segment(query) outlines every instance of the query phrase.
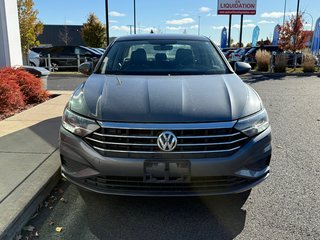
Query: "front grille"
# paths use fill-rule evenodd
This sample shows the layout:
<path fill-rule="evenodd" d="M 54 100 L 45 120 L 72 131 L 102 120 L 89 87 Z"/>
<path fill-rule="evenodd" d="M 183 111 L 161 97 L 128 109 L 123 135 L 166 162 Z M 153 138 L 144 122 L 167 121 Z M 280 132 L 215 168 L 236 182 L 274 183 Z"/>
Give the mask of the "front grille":
<path fill-rule="evenodd" d="M 103 191 L 131 191 L 135 192 L 140 191 L 145 191 L 149 193 L 153 191 L 156 192 L 177 192 L 181 193 L 200 192 L 204 192 L 225 191 L 240 187 L 249 184 L 254 181 L 248 179 L 232 176 L 201 177 L 192 177 L 190 183 L 181 183 L 177 182 L 171 183 L 156 183 L 144 182 L 142 177 L 130 177 L 108 176 L 94 176 L 96 177 L 87 178 L 82 180 L 84 184 L 95 189 Z"/>
<path fill-rule="evenodd" d="M 157 125 L 157 127 L 153 127 L 146 124 L 144 128 L 136 127 L 132 124 L 127 127 L 114 125 L 108 126 L 105 125 L 85 138 L 88 144 L 101 154 L 105 156 L 126 157 L 140 157 L 153 155 L 160 158 L 177 157 L 177 155 L 194 154 L 203 155 L 203 157 L 223 157 L 231 155 L 241 148 L 247 141 L 248 137 L 240 132 L 233 128 L 233 124 L 223 125 L 220 129 L 219 124 L 182 124 L 176 127 L 169 124 Z M 175 134 L 177 138 L 177 146 L 172 152 L 165 152 L 160 149 L 157 144 L 157 139 L 161 133 L 168 130 Z"/>

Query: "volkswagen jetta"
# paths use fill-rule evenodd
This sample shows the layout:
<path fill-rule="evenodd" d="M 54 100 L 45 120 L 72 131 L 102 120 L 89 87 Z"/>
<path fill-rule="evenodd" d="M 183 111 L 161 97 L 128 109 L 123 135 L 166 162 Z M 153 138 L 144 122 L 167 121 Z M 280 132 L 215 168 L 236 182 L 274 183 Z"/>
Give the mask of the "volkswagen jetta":
<path fill-rule="evenodd" d="M 241 80 L 237 75 L 249 72 L 251 67 L 245 63 L 236 63 L 233 70 L 217 46 L 206 37 L 183 35 L 155 35 L 151 34 L 120 37 L 109 46 L 93 71 L 91 62 L 81 65 L 81 72 L 92 75 L 75 90 L 64 111 L 60 135 L 60 146 L 62 169 L 62 175 L 71 182 L 85 189 L 104 194 L 144 196 L 177 196 L 214 195 L 246 192 L 267 178 L 269 174 L 269 166 L 271 155 L 271 130 L 267 113 L 257 92 Z"/>

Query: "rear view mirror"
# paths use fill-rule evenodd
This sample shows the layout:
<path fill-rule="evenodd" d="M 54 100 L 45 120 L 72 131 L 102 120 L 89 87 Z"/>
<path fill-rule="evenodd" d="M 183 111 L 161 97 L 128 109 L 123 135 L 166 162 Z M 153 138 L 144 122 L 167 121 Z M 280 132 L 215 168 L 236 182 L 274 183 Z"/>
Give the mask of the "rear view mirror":
<path fill-rule="evenodd" d="M 91 75 L 91 74 L 93 71 L 93 63 L 91 62 L 86 62 L 82 63 L 79 67 L 79 72 L 80 72 L 85 75 Z"/>
<path fill-rule="evenodd" d="M 248 73 L 251 69 L 251 65 L 247 63 L 241 62 L 236 62 L 234 65 L 234 70 L 236 74 L 240 75 Z"/>
<path fill-rule="evenodd" d="M 169 45 L 160 45 L 152 47 L 155 49 L 153 50 L 160 51 L 169 51 L 173 49 L 173 46 Z"/>

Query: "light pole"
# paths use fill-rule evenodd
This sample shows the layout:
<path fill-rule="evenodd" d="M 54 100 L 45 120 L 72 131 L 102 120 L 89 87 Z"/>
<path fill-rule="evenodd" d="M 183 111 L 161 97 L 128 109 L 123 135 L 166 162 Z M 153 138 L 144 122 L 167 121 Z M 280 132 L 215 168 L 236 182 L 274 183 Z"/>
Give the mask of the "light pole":
<path fill-rule="evenodd" d="M 134 34 L 136 34 L 136 0 L 134 0 Z"/>
<path fill-rule="evenodd" d="M 130 25 L 126 25 L 129 27 L 130 31 L 130 35 L 132 35 L 132 29 L 133 25 L 132 24 Z"/>
<path fill-rule="evenodd" d="M 299 13 L 300 0 L 298 0 L 297 3 L 297 8 L 296 17 L 296 21 L 297 21 Z"/>
<path fill-rule="evenodd" d="M 314 21 L 313 16 L 309 13 L 305 12 L 302 14 L 308 14 L 306 15 L 310 16 L 312 22 L 311 23 L 311 32 L 313 29 L 313 25 Z"/>
<path fill-rule="evenodd" d="M 200 28 L 201 18 L 202 17 L 198 16 L 198 35 L 200 35 Z"/>
<path fill-rule="evenodd" d="M 108 47 L 109 43 L 109 23 L 108 8 L 108 0 L 105 0 L 105 4 L 106 18 L 106 44 Z"/>
<path fill-rule="evenodd" d="M 286 13 L 286 8 L 287 0 L 285 0 L 284 9 L 283 22 L 283 27 L 285 23 Z"/>

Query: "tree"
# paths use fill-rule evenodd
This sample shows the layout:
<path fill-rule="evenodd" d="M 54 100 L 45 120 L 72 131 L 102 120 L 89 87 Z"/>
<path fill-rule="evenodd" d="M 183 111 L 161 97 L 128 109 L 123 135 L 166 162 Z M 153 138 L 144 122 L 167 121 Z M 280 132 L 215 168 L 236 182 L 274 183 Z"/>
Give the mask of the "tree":
<path fill-rule="evenodd" d="M 303 28 L 304 22 L 304 21 L 302 17 L 302 14 L 298 14 L 298 17 L 294 16 L 291 17 L 289 21 L 286 21 L 284 25 L 281 27 L 280 32 L 280 38 L 279 43 L 280 47 L 284 50 L 291 51 L 294 53 L 305 48 L 307 40 L 308 40 L 308 33 L 307 35 Z M 294 64 L 294 69 L 296 69 L 296 64 L 297 60 L 296 55 L 295 53 Z"/>
<path fill-rule="evenodd" d="M 257 42 L 257 45 L 260 46 L 271 45 L 271 42 L 269 38 L 268 39 L 268 36 L 266 40 L 261 39 L 261 40 Z"/>
<path fill-rule="evenodd" d="M 19 23 L 20 27 L 21 43 L 22 50 L 24 54 L 28 53 L 28 50 L 39 45 L 40 43 L 37 39 L 37 38 L 43 31 L 43 23 L 37 18 L 38 12 L 38 11 L 34 9 L 34 4 L 33 0 L 19 0 L 17 1 L 18 9 Z"/>
<path fill-rule="evenodd" d="M 72 39 L 70 35 L 69 29 L 68 29 L 67 25 L 65 25 L 63 30 L 60 30 L 58 36 L 59 40 L 61 40 L 65 45 L 69 45 Z"/>
<path fill-rule="evenodd" d="M 87 46 L 92 47 L 100 48 L 101 47 L 105 47 L 106 43 L 106 29 L 105 27 L 97 17 L 94 13 L 90 13 L 86 23 L 84 24 L 83 25 L 81 32 L 82 37 Z"/>
<path fill-rule="evenodd" d="M 289 21 L 285 22 L 284 26 L 281 27 L 280 34 L 280 38 L 279 42 L 280 46 L 283 50 L 286 50 L 294 52 L 301 50 L 305 48 L 308 36 L 303 29 L 304 21 L 301 14 L 299 14 L 297 19 L 294 15 L 291 17 Z"/>

